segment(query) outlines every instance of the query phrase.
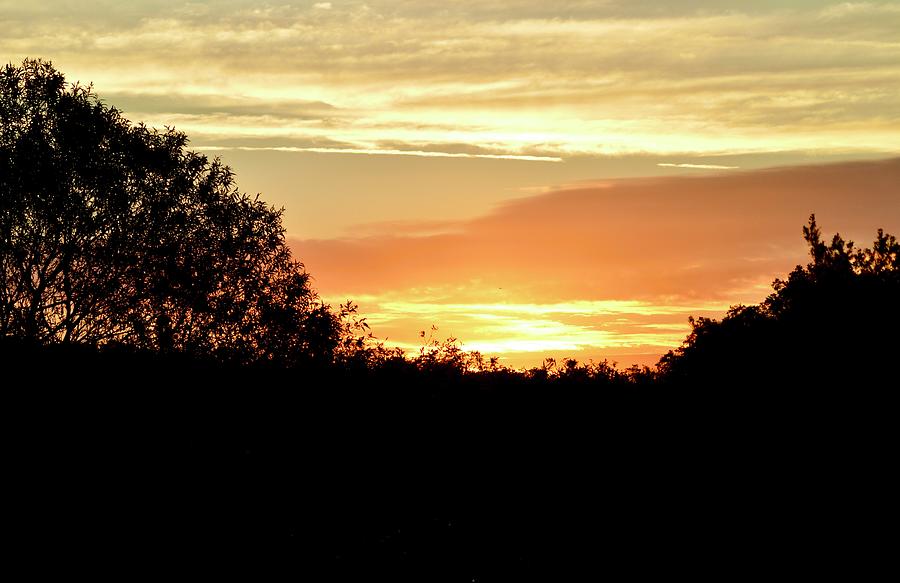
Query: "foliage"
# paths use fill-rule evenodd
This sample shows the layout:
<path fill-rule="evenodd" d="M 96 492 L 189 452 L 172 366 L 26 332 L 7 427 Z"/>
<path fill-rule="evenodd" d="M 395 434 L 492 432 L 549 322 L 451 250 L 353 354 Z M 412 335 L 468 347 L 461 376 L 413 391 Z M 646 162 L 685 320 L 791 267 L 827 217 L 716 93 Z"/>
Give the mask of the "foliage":
<path fill-rule="evenodd" d="M 368 370 L 398 360 L 405 360 L 404 351 L 398 347 L 390 348 L 376 338 L 365 318 L 359 317 L 358 305 L 349 300 L 345 304 L 340 304 L 336 316 L 339 323 L 338 336 L 338 342 L 335 353 L 337 363 L 346 368 Z"/>
<path fill-rule="evenodd" d="M 187 137 L 173 129 L 157 130 L 125 120 L 120 111 L 101 102 L 89 86 L 70 84 L 47 62 L 26 59 L 20 66 L 7 65 L 0 75 L 0 334 L 48 343 L 119 343 L 156 350 L 209 354 L 242 362 L 285 362 L 329 356 L 337 339 L 338 322 L 310 287 L 308 275 L 286 248 L 280 211 L 238 190 L 228 166 L 186 149 Z"/>
<path fill-rule="evenodd" d="M 665 379 L 674 381 L 721 385 L 748 382 L 766 385 L 785 380 L 798 381 L 806 385 L 829 381 L 861 380 L 881 375 L 900 354 L 897 332 L 900 326 L 900 245 L 895 238 L 879 229 L 871 248 L 859 248 L 836 233 L 829 244 L 824 242 L 813 214 L 802 232 L 809 247 L 811 262 L 805 266 L 797 266 L 785 280 L 777 279 L 773 284 L 774 292 L 757 306 L 733 306 L 721 321 L 707 318 L 691 319 L 692 331 L 680 348 L 665 355 L 658 366 Z"/>

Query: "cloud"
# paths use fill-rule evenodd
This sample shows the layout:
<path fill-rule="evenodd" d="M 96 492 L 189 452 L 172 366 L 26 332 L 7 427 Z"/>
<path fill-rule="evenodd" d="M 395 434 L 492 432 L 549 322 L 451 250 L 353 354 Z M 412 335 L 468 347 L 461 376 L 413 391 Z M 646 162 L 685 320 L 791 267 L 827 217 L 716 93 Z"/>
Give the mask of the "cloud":
<path fill-rule="evenodd" d="M 896 189 L 900 172 L 900 158 L 882 162 L 862 162 L 738 172 L 709 176 L 606 180 L 601 187 L 572 185 L 566 189 L 507 202 L 486 216 L 457 223 L 456 232 L 418 237 L 401 234 L 369 237 L 294 241 L 298 251 L 327 288 L 366 293 L 371 290 L 482 280 L 496 281 L 498 287 L 532 290 L 542 296 L 578 300 L 586 289 L 601 291 L 606 299 L 682 294 L 721 297 L 744 284 L 746 277 L 775 276 L 803 256 L 803 243 L 797 234 L 811 212 L 816 212 L 826 229 L 832 225 L 859 238 L 871 236 L 877 226 L 899 230 L 900 204 Z"/>
<path fill-rule="evenodd" d="M 351 229 L 355 237 L 383 236 L 388 234 L 407 236 L 424 236 L 457 232 L 461 227 L 461 221 L 441 220 L 391 220 L 385 221 L 371 222 L 355 225 Z"/>
<path fill-rule="evenodd" d="M 238 97 L 214 94 L 123 92 L 102 92 L 102 98 L 106 102 L 127 113 L 146 114 L 207 115 L 224 115 L 236 117 L 246 116 L 255 118 L 266 117 L 282 120 L 313 120 L 326 119 L 347 114 L 338 110 L 332 105 L 321 101 L 289 100 L 280 101 L 268 99 Z"/>
<path fill-rule="evenodd" d="M 846 238 L 868 243 L 879 226 L 892 233 L 900 232 L 900 158 L 888 160 L 730 172 L 726 174 L 603 181 L 603 186 L 574 187 L 508 202 L 486 216 L 437 228 L 425 225 L 420 235 L 408 222 L 392 232 L 387 224 L 355 238 L 307 240 L 291 239 L 291 246 L 313 274 L 316 285 L 327 298 L 357 298 L 379 334 L 414 345 L 414 333 L 434 323 L 476 348 L 506 346 L 521 355 L 563 345 L 595 356 L 630 353 L 658 354 L 686 335 L 688 314 L 721 316 L 730 304 L 759 302 L 771 291 L 770 283 L 808 259 L 800 231 L 812 211 L 827 234 L 839 230 Z"/>
<path fill-rule="evenodd" d="M 733 166 L 709 164 L 678 163 L 657 163 L 657 166 L 662 167 L 682 168 L 697 169 L 738 169 L 740 166 Z"/>
<path fill-rule="evenodd" d="M 487 154 L 560 157 L 651 152 L 668 155 L 780 151 L 784 150 L 896 152 L 900 137 L 900 69 L 897 65 L 899 14 L 892 3 L 850 3 L 775 9 L 773 3 L 709 2 L 664 3 L 576 2 L 561 6 L 533 1 L 435 3 L 386 1 L 264 5 L 244 0 L 193 3 L 175 11 L 163 0 L 130 3 L 98 2 L 71 3 L 50 0 L 39 3 L 3 3 L 4 31 L 0 51 L 9 57 L 40 56 L 52 58 L 70 77 L 95 82 L 100 93 L 127 100 L 128 110 L 148 114 L 154 125 L 175 121 L 203 134 L 258 137 L 275 133 L 290 139 L 331 139 L 362 151 L 377 149 L 379 140 L 402 144 L 392 149 L 431 151 L 421 144 L 466 143 Z"/>
<path fill-rule="evenodd" d="M 876 16 L 891 16 L 900 14 L 900 6 L 894 3 L 852 2 L 844 2 L 828 6 L 822 9 L 820 16 L 823 20 L 845 20 L 852 17 L 878 15 Z"/>
<path fill-rule="evenodd" d="M 547 162 L 562 162 L 562 158 L 554 157 L 504 154 L 474 154 L 455 152 L 390 149 L 377 149 L 318 147 L 268 146 L 258 147 L 237 146 L 233 147 L 211 146 L 201 146 L 199 150 L 217 150 L 234 149 L 248 151 L 312 152 L 317 153 L 381 155 L 450 158 L 476 158 Z"/>

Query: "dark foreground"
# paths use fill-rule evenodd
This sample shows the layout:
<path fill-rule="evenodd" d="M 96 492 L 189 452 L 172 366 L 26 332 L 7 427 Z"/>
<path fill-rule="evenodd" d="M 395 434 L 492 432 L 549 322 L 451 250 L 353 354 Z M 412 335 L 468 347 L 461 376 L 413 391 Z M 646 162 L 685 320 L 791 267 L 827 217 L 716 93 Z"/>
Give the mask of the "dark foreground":
<path fill-rule="evenodd" d="M 367 378 L 318 369 L 291 372 L 224 368 L 190 361 L 133 354 L 101 355 L 86 349 L 29 349 L 7 345 L 3 351 L 5 415 L 11 428 L 6 527 L 20 542 L 77 542 L 100 546 L 125 542 L 139 548 L 147 544 L 275 541 L 275 548 L 295 558 L 296 575 L 318 574 L 313 580 L 355 580 L 354 574 L 422 581 L 569 580 L 561 574 L 577 568 L 596 575 L 624 565 L 635 576 L 649 571 L 768 574 L 784 560 L 779 572 L 806 573 L 815 566 L 861 574 L 886 553 L 889 539 L 879 533 L 895 516 L 895 411 L 883 388 L 857 387 L 747 390 L 736 385 L 714 392 L 668 387 L 550 392 L 525 388 L 429 385 L 426 377 Z"/>

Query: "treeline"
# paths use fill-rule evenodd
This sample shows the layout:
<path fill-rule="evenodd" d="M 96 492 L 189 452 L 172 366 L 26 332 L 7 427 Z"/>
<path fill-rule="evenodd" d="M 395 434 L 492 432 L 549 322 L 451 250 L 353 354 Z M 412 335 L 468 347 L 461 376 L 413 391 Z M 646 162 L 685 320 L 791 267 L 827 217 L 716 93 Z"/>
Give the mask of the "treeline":
<path fill-rule="evenodd" d="M 681 346 L 663 356 L 656 367 L 619 368 L 609 361 L 579 363 L 576 359 L 546 359 L 541 366 L 518 370 L 503 366 L 497 358 L 462 350 L 456 339 L 425 338 L 418 354 L 410 355 L 379 342 L 350 301 L 333 312 L 326 305 L 317 308 L 332 321 L 331 338 L 320 345 L 329 349 L 311 353 L 298 352 L 289 360 L 265 357 L 246 362 L 222 348 L 216 351 L 147 347 L 117 340 L 97 344 L 47 340 L 8 332 L 2 339 L 4 356 L 11 361 L 36 360 L 94 362 L 97 371 L 115 371 L 120 361 L 129 370 L 136 361 L 166 367 L 223 371 L 244 370 L 254 375 L 276 374 L 332 378 L 336 387 L 378 386 L 387 391 L 413 385 L 420 394 L 462 393 L 468 390 L 517 391 L 567 388 L 589 390 L 605 388 L 629 390 L 722 388 L 751 387 L 761 389 L 786 386 L 798 390 L 824 390 L 838 381 L 865 387 L 895 374 L 900 350 L 900 262 L 900 246 L 895 237 L 879 230 L 871 247 L 858 247 L 836 235 L 825 244 L 813 214 L 803 232 L 812 260 L 773 283 L 773 293 L 758 305 L 733 306 L 722 319 L 691 318 L 692 330 Z"/>
<path fill-rule="evenodd" d="M 775 284 L 772 294 L 757 306 L 735 306 L 721 321 L 698 318 L 684 343 L 652 368 L 561 360 L 520 372 L 448 342 L 426 342 L 419 354 L 407 356 L 378 342 L 351 303 L 333 309 L 319 300 L 304 269 L 286 248 L 280 212 L 237 190 L 227 167 L 187 150 L 185 135 L 131 124 L 84 86 L 69 86 L 50 64 L 32 60 L 0 70 L 0 362 L 7 435 L 5 528 L 21 542 L 85 543 L 106 550 L 110 540 L 138 545 L 278 538 L 293 553 L 292 574 L 325 580 L 497 581 L 574 580 L 565 570 L 577 564 L 609 573 L 608 564 L 648 565 L 648 556 L 665 569 L 716 572 L 720 561 L 760 576 L 798 555 L 809 563 L 826 554 L 830 573 L 861 574 L 867 564 L 855 552 L 884 546 L 866 517 L 881 516 L 894 489 L 889 459 L 896 408 L 900 274 L 897 240 L 879 231 L 872 247 L 860 248 L 838 237 L 824 242 L 813 216 L 804 231 L 812 259 Z"/>
<path fill-rule="evenodd" d="M 28 60 L 0 71 L 0 338 L 42 345 L 80 345 L 118 354 L 144 352 L 234 367 L 332 369 L 332 375 L 423 376 L 429 384 L 633 386 L 655 384 L 723 385 L 737 380 L 763 383 L 780 378 L 800 382 L 876 373 L 885 368 L 897 353 L 897 241 L 880 230 L 871 248 L 859 248 L 837 236 L 825 243 L 813 217 L 804 231 L 812 261 L 774 284 L 774 293 L 758 306 L 734 306 L 722 321 L 699 318 L 682 347 L 667 354 L 655 368 L 618 369 L 609 362 L 579 363 L 568 358 L 526 371 L 511 371 L 494 358 L 461 350 L 455 341 L 435 342 L 429 338 L 418 355 L 407 356 L 378 342 L 351 302 L 334 308 L 323 303 L 310 285 L 308 274 L 286 245 L 281 211 L 237 189 L 229 167 L 187 149 L 188 137 L 171 129 L 157 130 L 130 123 L 116 108 L 104 104 L 88 85 L 67 85 L 63 75 L 45 61 Z"/>
<path fill-rule="evenodd" d="M 330 360 L 312 359 L 284 366 L 269 362 L 245 363 L 111 343 L 101 346 L 5 339 L 0 344 L 11 444 L 15 507 L 9 518 L 25 536 L 105 540 L 115 532 L 143 541 L 288 540 L 298 575 L 325 568 L 333 581 L 375 574 L 399 580 L 471 581 L 548 580 L 576 564 L 597 568 L 596 557 L 641 563 L 649 548 L 668 565 L 716 570 L 709 556 L 734 566 L 756 557 L 745 572 L 762 574 L 784 560 L 827 560 L 830 569 L 857 574 L 860 557 L 885 543 L 872 523 L 885 514 L 896 485 L 891 463 L 897 405 L 898 244 L 881 232 L 871 248 L 858 249 L 837 237 L 825 244 L 813 218 L 806 230 L 812 262 L 793 271 L 762 304 L 733 308 L 721 321 L 698 319 L 690 336 L 654 368 L 620 370 L 608 364 L 561 363 L 517 372 L 460 350 L 455 343 L 433 343 L 412 359 L 358 336 Z M 771 554 L 755 557 L 760 544 Z"/>

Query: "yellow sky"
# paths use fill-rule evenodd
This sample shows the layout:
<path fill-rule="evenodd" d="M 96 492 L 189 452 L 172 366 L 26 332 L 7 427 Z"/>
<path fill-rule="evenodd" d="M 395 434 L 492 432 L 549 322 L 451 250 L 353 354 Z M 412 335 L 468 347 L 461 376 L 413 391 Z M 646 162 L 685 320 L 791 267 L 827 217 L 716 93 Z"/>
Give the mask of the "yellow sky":
<path fill-rule="evenodd" d="M 0 57 L 16 63 L 26 56 L 50 59 L 72 80 L 93 81 L 99 94 L 133 120 L 187 131 L 193 145 L 234 165 L 240 187 L 286 209 L 285 224 L 321 288 L 329 298 L 352 294 L 373 304 L 371 317 L 402 343 L 415 344 L 416 328 L 436 323 L 476 347 L 532 360 L 541 349 L 584 353 L 657 353 L 687 330 L 685 312 L 718 314 L 734 298 L 759 301 L 772 274 L 803 259 L 795 234 L 807 213 L 824 206 L 813 192 L 800 208 L 776 203 L 766 207 L 758 237 L 787 237 L 793 246 L 757 250 L 760 268 L 732 294 L 696 288 L 691 302 L 661 293 L 653 261 L 625 252 L 644 287 L 619 295 L 601 267 L 621 261 L 616 250 L 645 220 L 666 224 L 659 207 L 622 216 L 620 199 L 608 201 L 585 226 L 577 208 L 561 218 L 542 208 L 557 224 L 538 250 L 521 243 L 522 232 L 507 233 L 515 243 L 489 238 L 480 226 L 498 221 L 527 202 L 593 180 L 588 206 L 602 189 L 596 182 L 620 178 L 739 173 L 764 167 L 885 158 L 900 154 L 900 4 L 893 2 L 684 0 L 663 2 L 603 0 L 555 3 L 533 0 L 390 0 L 299 2 L 135 0 L 131 2 L 46 0 L 30 3 L 0 0 Z M 450 281 L 420 257 L 412 268 L 392 246 L 355 277 L 327 258 L 349 247 L 375 249 L 374 241 L 402 238 L 413 258 L 424 243 L 452 235 L 480 243 L 446 272 L 462 279 Z M 552 307 L 575 302 L 642 301 L 641 310 L 676 309 L 635 324 L 635 313 L 560 312 Z M 626 228 L 603 253 L 578 253 L 595 244 L 589 233 L 608 226 L 605 215 L 616 215 Z M 556 270 L 569 256 L 587 263 L 579 297 L 557 297 L 572 266 Z M 498 273 L 512 280 L 541 279 L 541 291 L 494 284 Z M 853 207 L 825 220 L 842 229 L 864 212 Z M 385 274 L 378 290 L 364 284 L 374 265 Z M 673 182 L 660 181 L 652 195 L 672 198 Z M 528 247 L 539 261 L 531 264 L 517 260 L 519 249 Z M 710 218 L 704 201 L 695 210 L 698 225 Z M 896 205 L 871 214 L 891 222 Z M 446 290 L 452 284 L 465 291 L 462 303 Z"/>

